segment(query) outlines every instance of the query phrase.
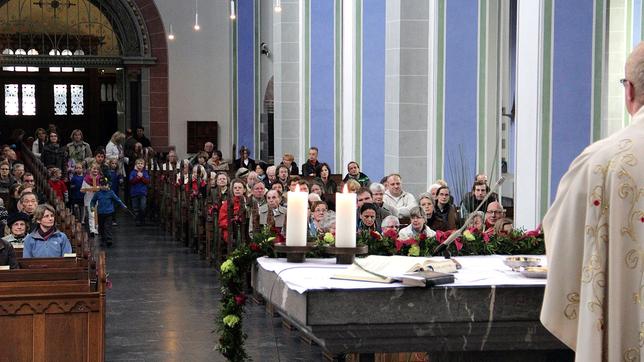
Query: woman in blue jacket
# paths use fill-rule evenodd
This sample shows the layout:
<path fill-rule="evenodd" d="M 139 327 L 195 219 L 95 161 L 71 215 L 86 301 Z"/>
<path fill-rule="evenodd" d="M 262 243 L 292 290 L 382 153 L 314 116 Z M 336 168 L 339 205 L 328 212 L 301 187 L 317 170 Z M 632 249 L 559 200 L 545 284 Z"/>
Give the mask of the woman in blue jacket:
<path fill-rule="evenodd" d="M 33 217 L 37 225 L 33 232 L 27 235 L 24 240 L 23 258 L 35 258 L 58 257 L 62 257 L 66 254 L 72 252 L 70 241 L 64 233 L 56 229 L 55 224 L 55 210 L 51 205 L 45 204 L 40 204 L 35 210 Z"/>

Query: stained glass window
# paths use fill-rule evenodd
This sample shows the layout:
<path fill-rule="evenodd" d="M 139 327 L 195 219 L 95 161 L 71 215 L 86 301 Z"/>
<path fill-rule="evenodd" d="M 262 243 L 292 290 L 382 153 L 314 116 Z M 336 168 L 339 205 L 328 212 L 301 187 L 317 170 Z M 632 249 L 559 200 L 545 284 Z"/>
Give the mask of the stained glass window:
<path fill-rule="evenodd" d="M 12 49 L 7 49 L 9 48 L 5 49 L 4 49 L 2 53 L 4 55 L 13 55 L 14 53 Z M 2 70 L 5 71 L 14 71 L 14 67 L 10 66 L 12 67 L 2 67 Z"/>
<path fill-rule="evenodd" d="M 18 84 L 5 84 L 5 115 L 18 115 L 19 111 Z"/>
<path fill-rule="evenodd" d="M 36 107 L 35 88 L 35 84 L 22 84 L 22 115 L 32 116 L 36 115 Z"/>
<path fill-rule="evenodd" d="M 67 115 L 67 84 L 54 84 L 54 115 Z"/>
<path fill-rule="evenodd" d="M 78 49 L 74 51 L 73 55 L 76 56 L 80 56 L 84 55 L 84 51 L 82 49 Z M 73 71 L 76 72 L 84 72 L 85 70 L 85 68 L 73 68 Z"/>
<path fill-rule="evenodd" d="M 15 69 L 16 72 L 25 72 L 27 71 L 27 67 L 21 66 L 16 66 Z M 25 55 L 27 54 L 25 50 L 23 49 L 17 49 L 14 54 L 17 55 Z"/>
<path fill-rule="evenodd" d="M 59 50 L 55 49 L 52 49 L 49 53 L 49 55 L 59 55 L 61 54 Z M 51 72 L 60 72 L 61 70 L 61 68 L 59 67 L 50 67 L 49 70 Z"/>
<path fill-rule="evenodd" d="M 83 115 L 84 111 L 83 85 L 71 85 L 71 115 Z"/>
<path fill-rule="evenodd" d="M 39 54 L 37 50 L 33 48 L 26 53 L 29 55 L 37 55 Z M 27 67 L 27 71 L 30 72 L 39 72 L 39 68 L 37 67 Z"/>

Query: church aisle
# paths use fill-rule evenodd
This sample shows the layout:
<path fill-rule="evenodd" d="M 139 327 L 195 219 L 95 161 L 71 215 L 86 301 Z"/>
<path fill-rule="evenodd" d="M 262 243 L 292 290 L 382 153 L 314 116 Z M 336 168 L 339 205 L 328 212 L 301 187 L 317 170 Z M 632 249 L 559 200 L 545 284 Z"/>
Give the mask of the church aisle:
<path fill-rule="evenodd" d="M 106 361 L 222 361 L 226 360 L 216 351 L 217 336 L 214 332 L 216 314 L 219 307 L 219 284 L 216 273 L 209 265 L 158 228 L 151 226 L 135 227 L 133 221 L 122 213 L 117 217 L 120 226 L 114 227 L 115 245 L 107 251 L 107 271 L 113 287 L 107 291 L 106 336 Z M 279 361 L 309 361 L 322 359 L 321 348 L 301 342 L 296 332 L 289 332 L 281 327 L 281 318 L 268 318 L 263 307 L 249 301 L 244 322 L 248 339 L 246 345 L 250 356 L 256 361 L 278 361 L 275 344 L 277 339 L 279 346 Z"/>

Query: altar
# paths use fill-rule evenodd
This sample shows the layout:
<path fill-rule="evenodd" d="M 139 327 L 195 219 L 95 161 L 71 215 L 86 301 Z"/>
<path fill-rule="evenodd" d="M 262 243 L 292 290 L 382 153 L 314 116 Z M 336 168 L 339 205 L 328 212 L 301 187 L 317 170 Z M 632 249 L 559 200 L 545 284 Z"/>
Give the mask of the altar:
<path fill-rule="evenodd" d="M 332 279 L 331 276 L 345 269 L 346 265 L 335 265 L 335 259 L 309 259 L 302 264 L 288 263 L 283 259 L 259 258 L 253 274 L 253 287 L 278 313 L 307 337 L 317 343 L 330 355 L 341 355 L 347 353 L 359 353 L 362 361 L 371 359 L 376 352 L 428 352 L 432 361 L 565 361 L 574 359 L 573 352 L 551 335 L 539 322 L 539 317 L 546 279 L 527 278 L 503 264 L 504 255 L 457 257 L 463 268 L 455 275 L 455 283 L 428 288 L 408 287 L 398 283 L 385 284 Z"/>

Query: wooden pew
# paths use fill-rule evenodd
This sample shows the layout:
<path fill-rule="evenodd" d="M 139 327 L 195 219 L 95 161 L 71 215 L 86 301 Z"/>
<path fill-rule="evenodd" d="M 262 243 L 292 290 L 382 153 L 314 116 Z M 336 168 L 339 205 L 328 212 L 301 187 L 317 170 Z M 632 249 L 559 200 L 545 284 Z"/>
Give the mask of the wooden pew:
<path fill-rule="evenodd" d="M 62 259 L 20 260 L 21 265 L 27 266 L 36 263 L 45 264 L 47 268 L 0 271 L 0 338 L 5 346 L 0 354 L 0 361 L 34 361 L 38 362 L 53 361 L 104 361 L 105 289 L 106 278 L 105 269 L 105 253 L 100 253 L 95 272 L 89 265 L 83 266 L 84 261 L 73 259 Z M 64 267 L 66 263 L 72 267 Z"/>

